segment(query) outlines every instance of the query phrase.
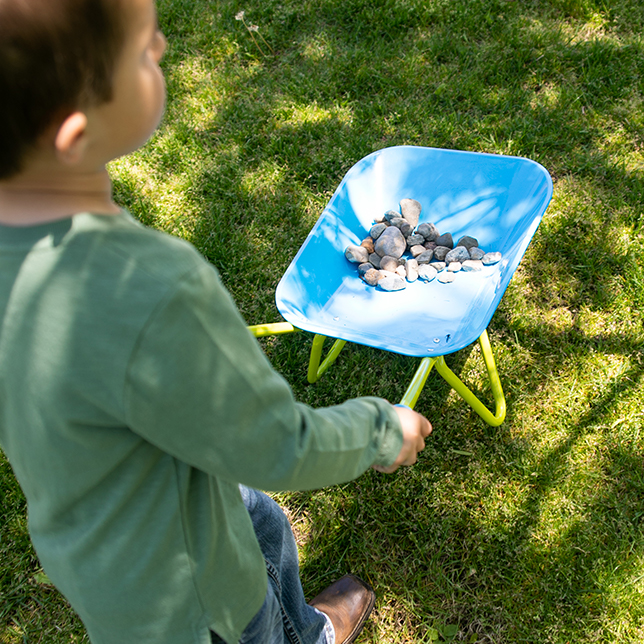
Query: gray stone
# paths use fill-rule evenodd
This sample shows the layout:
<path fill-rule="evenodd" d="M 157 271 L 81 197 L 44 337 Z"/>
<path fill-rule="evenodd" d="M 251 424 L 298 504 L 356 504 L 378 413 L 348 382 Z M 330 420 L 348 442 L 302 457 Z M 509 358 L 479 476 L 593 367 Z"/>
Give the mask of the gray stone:
<path fill-rule="evenodd" d="M 463 261 L 462 268 L 463 272 L 475 272 L 482 271 L 483 267 L 483 264 L 481 260 L 470 260 Z"/>
<path fill-rule="evenodd" d="M 391 256 L 385 255 L 387 256 L 382 257 L 380 261 L 380 269 L 395 272 L 399 265 L 398 259 Z"/>
<path fill-rule="evenodd" d="M 470 259 L 475 260 L 481 260 L 485 254 L 484 250 L 478 247 L 474 247 L 470 249 L 469 248 L 470 258 Z"/>
<path fill-rule="evenodd" d="M 404 237 L 400 230 L 394 226 L 389 226 L 378 238 L 375 243 L 375 249 L 377 254 L 381 257 L 387 255 L 398 258 L 402 256 L 406 249 L 406 242 Z"/>
<path fill-rule="evenodd" d="M 374 268 L 370 262 L 366 262 L 359 265 L 358 268 L 359 275 L 362 277 L 367 272 L 372 269 Z"/>
<path fill-rule="evenodd" d="M 405 289 L 406 287 L 405 281 L 401 277 L 397 276 L 391 277 L 385 277 L 379 280 L 377 286 L 381 289 L 385 291 L 396 291 Z"/>
<path fill-rule="evenodd" d="M 408 237 L 407 242 L 409 248 L 416 245 L 424 245 L 425 241 L 424 237 L 423 236 L 416 233 L 413 233 Z"/>
<path fill-rule="evenodd" d="M 384 217 L 384 221 L 390 224 L 393 219 L 397 218 L 401 218 L 401 214 L 400 213 L 393 210 L 390 210 L 385 213 Z"/>
<path fill-rule="evenodd" d="M 405 265 L 406 275 L 406 279 L 410 282 L 415 282 L 418 278 L 418 274 L 419 266 L 418 262 L 414 259 L 409 259 Z"/>
<path fill-rule="evenodd" d="M 420 245 L 415 245 L 410 248 L 410 252 L 412 256 L 414 258 L 423 253 L 427 251 L 426 250 L 424 246 Z"/>
<path fill-rule="evenodd" d="M 447 255 L 451 248 L 444 246 L 439 245 L 433 250 L 434 258 L 439 261 L 444 261 Z"/>
<path fill-rule="evenodd" d="M 382 277 L 379 270 L 376 269 L 372 267 L 360 277 L 370 286 L 376 286 Z"/>
<path fill-rule="evenodd" d="M 461 263 L 457 261 L 452 261 L 454 262 L 449 263 L 447 269 L 450 272 L 455 273 L 461 271 L 462 267 Z"/>
<path fill-rule="evenodd" d="M 380 269 L 380 256 L 376 253 L 374 252 L 373 254 L 369 255 L 369 263 L 377 269 Z"/>
<path fill-rule="evenodd" d="M 438 246 L 444 246 L 450 249 L 454 247 L 453 239 L 451 233 L 447 232 L 439 236 L 434 240 Z"/>
<path fill-rule="evenodd" d="M 438 274 L 438 281 L 442 283 L 450 283 L 454 281 L 455 279 L 455 275 L 456 274 L 445 271 Z"/>
<path fill-rule="evenodd" d="M 377 240 L 378 238 L 387 227 L 387 225 L 383 223 L 377 223 L 371 228 L 369 233 L 373 240 Z"/>
<path fill-rule="evenodd" d="M 399 216 L 392 219 L 390 223 L 393 226 L 397 227 L 405 237 L 409 237 L 411 235 L 413 228 L 408 221 L 403 218 Z"/>
<path fill-rule="evenodd" d="M 502 254 L 499 252 L 489 252 L 484 255 L 482 259 L 482 263 L 487 266 L 488 265 L 492 265 L 498 263 L 502 258 Z"/>
<path fill-rule="evenodd" d="M 457 246 L 457 247 L 449 251 L 445 257 L 445 261 L 449 264 L 453 262 L 462 262 L 470 258 L 469 252 L 466 247 L 462 246 Z"/>
<path fill-rule="evenodd" d="M 478 239 L 466 235 L 460 238 L 455 246 L 463 246 L 469 250 L 474 247 L 478 247 Z"/>
<path fill-rule="evenodd" d="M 434 267 L 428 264 L 422 264 L 424 265 L 419 265 L 418 270 L 418 278 L 422 280 L 427 282 L 431 281 L 436 278 L 437 274 L 438 274 Z"/>
<path fill-rule="evenodd" d="M 420 203 L 413 199 L 405 198 L 400 201 L 400 206 L 402 215 L 409 223 L 413 230 L 418 224 L 419 218 L 422 208 Z"/>
<path fill-rule="evenodd" d="M 355 263 L 361 264 L 367 262 L 369 258 L 369 254 L 366 248 L 359 246 L 353 245 L 349 245 L 345 250 L 345 256 L 350 262 Z"/>
<path fill-rule="evenodd" d="M 429 250 L 426 250 L 415 258 L 417 260 L 419 264 L 428 264 L 433 258 L 433 251 Z"/>
<path fill-rule="evenodd" d="M 439 232 L 437 228 L 433 223 L 424 222 L 419 225 L 417 229 L 417 233 L 423 235 L 426 241 L 433 241 L 439 236 Z"/>

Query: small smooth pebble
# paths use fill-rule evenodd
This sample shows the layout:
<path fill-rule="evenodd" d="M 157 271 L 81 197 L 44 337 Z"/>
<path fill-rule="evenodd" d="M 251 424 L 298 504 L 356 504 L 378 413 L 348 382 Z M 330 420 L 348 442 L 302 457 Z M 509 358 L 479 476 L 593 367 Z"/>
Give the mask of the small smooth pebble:
<path fill-rule="evenodd" d="M 458 240 L 456 246 L 463 246 L 469 250 L 474 247 L 478 247 L 478 241 L 476 238 L 466 235 Z"/>
<path fill-rule="evenodd" d="M 373 240 L 377 239 L 387 227 L 387 225 L 383 223 L 377 223 L 370 229 L 369 233 Z"/>
<path fill-rule="evenodd" d="M 362 241 L 360 245 L 367 249 L 368 253 L 370 254 L 374 252 L 375 252 L 374 241 L 371 237 L 367 237 Z"/>
<path fill-rule="evenodd" d="M 482 271 L 483 267 L 483 264 L 481 260 L 465 260 L 462 265 L 462 270 L 465 272 L 475 272 Z"/>
<path fill-rule="evenodd" d="M 438 246 L 444 246 L 450 249 L 454 247 L 453 239 L 451 233 L 447 232 L 439 236 L 434 240 Z"/>
<path fill-rule="evenodd" d="M 431 265 L 427 264 L 422 264 L 424 265 L 419 265 L 418 270 L 418 278 L 422 280 L 427 282 L 431 281 L 437 277 L 437 271 Z"/>
<path fill-rule="evenodd" d="M 391 225 L 397 227 L 405 237 L 409 237 L 411 235 L 413 228 L 409 222 L 405 219 L 401 217 L 397 217 L 391 220 Z"/>
<path fill-rule="evenodd" d="M 405 279 L 406 277 L 406 270 L 404 265 L 399 265 L 395 271 L 401 278 Z"/>
<path fill-rule="evenodd" d="M 401 218 L 401 214 L 400 213 L 393 210 L 390 210 L 385 213 L 384 217 L 384 221 L 390 224 L 393 219 L 397 218 Z"/>
<path fill-rule="evenodd" d="M 450 272 L 455 273 L 461 271 L 463 265 L 459 262 L 452 262 L 448 264 L 448 266 L 447 270 Z"/>
<path fill-rule="evenodd" d="M 415 282 L 418 278 L 418 273 L 419 265 L 416 259 L 410 259 L 405 263 L 406 279 L 410 282 Z"/>
<path fill-rule="evenodd" d="M 416 233 L 410 234 L 407 240 L 408 246 L 410 248 L 416 245 L 424 245 L 425 241 L 423 236 Z"/>
<path fill-rule="evenodd" d="M 433 223 L 424 222 L 419 225 L 417 229 L 417 233 L 423 236 L 427 242 L 434 241 L 439 236 L 439 232 L 437 228 Z"/>
<path fill-rule="evenodd" d="M 439 261 L 444 261 L 448 253 L 451 249 L 446 246 L 438 245 L 433 251 L 433 257 Z"/>
<path fill-rule="evenodd" d="M 449 264 L 453 262 L 462 262 L 468 259 L 470 259 L 470 255 L 466 247 L 462 246 L 458 246 L 448 252 L 445 257 L 445 261 Z"/>
<path fill-rule="evenodd" d="M 438 281 L 442 283 L 450 283 L 454 281 L 455 279 L 455 275 L 456 274 L 445 271 L 438 274 Z"/>
<path fill-rule="evenodd" d="M 469 248 L 470 258 L 470 259 L 475 260 L 481 260 L 485 254 L 484 250 L 478 247 L 474 247 L 470 249 Z"/>
<path fill-rule="evenodd" d="M 438 262 L 432 262 L 431 265 L 439 272 L 445 270 L 445 269 L 447 265 L 445 262 L 440 262 L 436 261 Z"/>
<path fill-rule="evenodd" d="M 372 253 L 369 257 L 368 259 L 370 264 L 376 268 L 376 269 L 380 269 L 380 256 L 376 253 Z"/>
<path fill-rule="evenodd" d="M 487 266 L 488 265 L 492 265 L 498 263 L 502 258 L 502 254 L 499 252 L 489 252 L 484 255 L 482 259 L 482 263 Z"/>
<path fill-rule="evenodd" d="M 414 258 L 420 255 L 426 251 L 425 247 L 421 245 L 415 245 L 410 248 L 410 252 L 412 256 Z"/>
<path fill-rule="evenodd" d="M 370 270 L 374 268 L 370 262 L 366 262 L 359 265 L 358 268 L 359 275 L 362 276 L 368 272 Z"/>
<path fill-rule="evenodd" d="M 399 267 L 398 259 L 388 255 L 381 258 L 380 263 L 380 269 L 393 272 Z"/>
<path fill-rule="evenodd" d="M 396 291 L 405 289 L 406 287 L 405 281 L 397 275 L 394 277 L 387 277 L 383 278 L 378 281 L 378 287 L 385 291 Z"/>
<path fill-rule="evenodd" d="M 428 264 L 433 258 L 434 252 L 431 250 L 426 250 L 415 258 L 417 260 L 419 264 Z"/>
<path fill-rule="evenodd" d="M 409 223 L 413 229 L 417 226 L 422 208 L 420 203 L 413 199 L 405 198 L 400 201 L 400 206 L 402 215 Z"/>
<path fill-rule="evenodd" d="M 345 256 L 350 262 L 355 263 L 361 264 L 367 262 L 369 258 L 369 254 L 367 251 L 367 249 L 361 246 L 349 245 L 345 251 Z"/>
<path fill-rule="evenodd" d="M 390 226 L 382 233 L 376 241 L 375 246 L 376 253 L 382 257 L 386 255 L 398 258 L 402 256 L 406 249 L 406 241 L 400 230 L 394 226 Z"/>
<path fill-rule="evenodd" d="M 380 271 L 372 267 L 366 272 L 362 275 L 362 279 L 370 286 L 376 286 L 382 277 Z"/>

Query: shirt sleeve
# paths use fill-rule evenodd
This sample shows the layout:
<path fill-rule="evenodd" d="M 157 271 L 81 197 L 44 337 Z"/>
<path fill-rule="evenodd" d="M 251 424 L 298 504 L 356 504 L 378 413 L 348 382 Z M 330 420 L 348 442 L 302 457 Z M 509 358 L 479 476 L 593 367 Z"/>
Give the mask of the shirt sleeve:
<path fill-rule="evenodd" d="M 213 267 L 204 262 L 199 268 L 183 278 L 161 302 L 142 331 L 129 365 L 125 387 L 126 421 L 133 431 L 168 454 L 199 469 L 224 479 L 267 490 L 312 489 L 352 480 L 373 464 L 391 466 L 402 446 L 402 432 L 398 418 L 390 402 L 374 397 L 353 399 L 337 406 L 315 409 L 296 402 L 289 385 L 272 367 L 249 330 Z"/>

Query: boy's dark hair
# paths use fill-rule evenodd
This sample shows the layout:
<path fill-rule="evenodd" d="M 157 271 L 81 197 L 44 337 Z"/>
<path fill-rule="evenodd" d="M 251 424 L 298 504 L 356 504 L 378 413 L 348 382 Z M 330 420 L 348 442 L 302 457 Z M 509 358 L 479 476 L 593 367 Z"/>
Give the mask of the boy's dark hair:
<path fill-rule="evenodd" d="M 7 179 L 21 170 L 25 156 L 48 126 L 57 118 L 63 119 L 76 108 L 99 104 L 111 100 L 113 74 L 125 37 L 124 1 L 120 0 L 0 0 L 0 179 Z"/>

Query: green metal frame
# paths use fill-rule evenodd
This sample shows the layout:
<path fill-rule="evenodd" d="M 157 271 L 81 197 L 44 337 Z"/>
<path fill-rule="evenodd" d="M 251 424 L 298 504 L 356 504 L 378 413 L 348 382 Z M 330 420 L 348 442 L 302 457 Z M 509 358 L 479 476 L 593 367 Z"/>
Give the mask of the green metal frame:
<path fill-rule="evenodd" d="M 492 426 L 498 426 L 504 421 L 506 413 L 506 405 L 503 391 L 486 329 L 478 340 L 486 367 L 495 403 L 495 413 L 493 414 L 459 378 L 446 364 L 444 356 L 429 358 L 423 358 L 409 386 L 402 399 L 401 403 L 413 408 L 424 386 L 431 369 L 435 366 L 437 371 L 446 381 L 472 408 L 485 422 Z"/>
<path fill-rule="evenodd" d="M 428 357 L 422 358 L 419 366 L 407 390 L 401 399 L 401 403 L 413 409 L 433 367 L 445 380 L 484 421 L 492 426 L 498 426 L 504 421 L 506 413 L 506 403 L 486 329 L 478 339 L 490 382 L 495 405 L 495 414 L 491 412 L 446 364 L 444 356 Z M 326 336 L 315 334 L 310 356 L 307 378 L 309 383 L 314 384 L 335 361 L 346 343 L 344 340 L 335 340 L 325 359 L 322 360 L 323 347 Z M 252 326 L 248 329 L 257 337 L 289 333 L 299 330 L 285 322 Z"/>

